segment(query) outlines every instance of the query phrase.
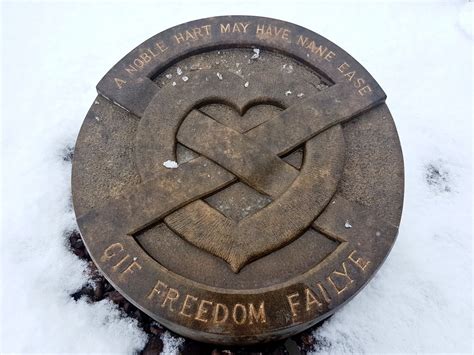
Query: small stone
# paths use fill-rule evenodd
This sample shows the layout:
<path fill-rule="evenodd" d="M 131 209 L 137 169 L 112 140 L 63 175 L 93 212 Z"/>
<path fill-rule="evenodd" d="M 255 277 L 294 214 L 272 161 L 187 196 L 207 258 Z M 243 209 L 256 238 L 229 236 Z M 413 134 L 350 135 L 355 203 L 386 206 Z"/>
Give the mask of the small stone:
<path fill-rule="evenodd" d="M 285 92 L 285 96 L 288 96 L 292 94 L 292 92 L 293 91 L 289 90 Z"/>
<path fill-rule="evenodd" d="M 108 294 L 108 298 L 115 303 L 119 303 L 123 301 L 124 301 L 124 297 L 117 291 L 116 290 L 109 293 Z"/>
<path fill-rule="evenodd" d="M 166 78 L 171 79 L 172 78 L 172 74 L 170 73 L 168 74 L 166 74 Z"/>
<path fill-rule="evenodd" d="M 348 222 L 350 221 L 346 221 L 344 226 L 347 230 L 348 229 L 352 228 L 352 225 Z"/>
<path fill-rule="evenodd" d="M 149 330 L 150 328 L 150 333 L 154 334 L 155 335 L 159 335 L 163 332 L 163 328 L 156 322 L 152 322 L 150 325 Z"/>
<path fill-rule="evenodd" d="M 176 86 L 176 82 L 173 81 L 172 84 L 172 86 Z"/>
<path fill-rule="evenodd" d="M 82 288 L 78 291 L 70 295 L 75 301 L 76 301 L 82 298 L 83 297 L 87 297 L 92 298 L 94 294 L 94 292 L 93 288 L 89 285 L 86 286 Z"/>
<path fill-rule="evenodd" d="M 297 97 L 300 98 L 304 97 L 304 93 L 299 93 L 298 92 Z"/>
<path fill-rule="evenodd" d="M 190 79 L 186 76 L 183 76 L 182 79 L 185 83 L 186 82 Z"/>
<path fill-rule="evenodd" d="M 82 239 L 78 239 L 72 243 L 72 247 L 75 249 L 79 249 L 84 247 L 84 245 Z"/>
<path fill-rule="evenodd" d="M 159 354 L 162 352 L 163 348 L 163 343 L 160 337 L 161 336 L 152 336 L 148 341 L 145 347 L 140 354 L 145 355 L 154 355 Z"/>
<path fill-rule="evenodd" d="M 308 330 L 298 336 L 298 347 L 303 354 L 314 351 L 316 340 L 309 330 L 308 332 Z"/>
<path fill-rule="evenodd" d="M 293 70 L 294 70 L 292 65 L 290 64 L 284 64 L 281 69 L 283 71 L 289 74 L 293 72 Z"/>
<path fill-rule="evenodd" d="M 169 169 L 173 169 L 178 168 L 178 163 L 176 161 L 168 160 L 164 162 L 163 165 L 164 166 Z"/>
<path fill-rule="evenodd" d="M 103 283 L 96 283 L 96 285 L 94 289 L 94 299 L 95 301 L 99 301 L 103 299 L 104 293 L 104 287 Z"/>
<path fill-rule="evenodd" d="M 221 73 L 217 72 L 216 74 L 219 79 L 219 80 L 223 80 L 223 77 Z"/>
<path fill-rule="evenodd" d="M 178 76 L 182 75 L 182 70 L 179 66 L 176 71 L 177 71 L 177 75 L 180 75 Z"/>
<path fill-rule="evenodd" d="M 249 85 L 249 82 L 247 82 L 249 81 L 245 82 L 244 86 L 246 89 Z"/>
<path fill-rule="evenodd" d="M 258 59 L 260 55 L 260 49 L 256 48 L 253 49 L 254 54 L 252 55 L 250 59 Z"/>

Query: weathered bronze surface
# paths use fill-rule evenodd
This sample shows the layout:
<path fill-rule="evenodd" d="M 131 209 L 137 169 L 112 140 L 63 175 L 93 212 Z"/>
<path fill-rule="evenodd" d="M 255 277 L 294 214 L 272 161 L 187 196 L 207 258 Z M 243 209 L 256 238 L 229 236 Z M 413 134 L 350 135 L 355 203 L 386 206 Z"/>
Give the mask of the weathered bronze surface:
<path fill-rule="evenodd" d="M 177 26 L 154 36 L 133 50 L 111 69 L 98 84 L 98 95 L 83 123 L 75 149 L 72 180 L 74 207 L 81 233 L 92 258 L 111 283 L 139 308 L 177 333 L 202 341 L 227 344 L 247 344 L 274 340 L 295 334 L 326 318 L 351 298 L 367 283 L 387 256 L 395 240 L 401 215 L 403 198 L 403 160 L 397 133 L 381 88 L 365 69 L 344 51 L 321 36 L 293 24 L 267 18 L 239 16 L 203 19 Z M 168 160 L 178 162 L 178 168 L 165 167 Z"/>

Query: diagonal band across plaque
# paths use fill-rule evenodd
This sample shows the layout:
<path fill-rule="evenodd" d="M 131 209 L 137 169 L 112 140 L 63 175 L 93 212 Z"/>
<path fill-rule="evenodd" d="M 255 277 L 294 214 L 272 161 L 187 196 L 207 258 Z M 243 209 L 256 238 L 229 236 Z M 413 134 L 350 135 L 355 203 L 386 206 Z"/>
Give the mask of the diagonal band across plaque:
<path fill-rule="evenodd" d="M 150 166 L 156 167 L 160 177 L 146 181 L 128 193 L 78 218 L 79 225 L 85 229 L 91 220 L 111 213 L 115 216 L 121 216 L 120 223 L 114 223 L 115 233 L 133 234 L 164 218 L 169 227 L 191 243 L 227 261 L 235 273 L 247 263 L 287 244 L 300 235 L 321 212 L 334 194 L 343 169 L 344 157 L 344 141 L 338 124 L 342 123 L 382 102 L 385 96 L 374 98 L 370 101 L 360 100 L 358 105 L 347 103 L 353 96 L 353 90 L 347 85 L 336 84 L 319 94 L 306 99 L 299 105 L 291 106 L 276 117 L 242 134 L 228 128 L 197 111 L 191 111 L 183 121 L 179 112 L 173 117 L 180 124 L 176 139 L 186 146 L 204 155 L 180 166 L 174 170 L 168 170 L 155 163 Z M 236 176 L 251 186 L 275 199 L 269 206 L 237 223 L 220 214 L 209 206 L 197 200 L 235 181 Z M 304 143 L 306 144 L 305 164 L 300 172 L 277 157 Z M 202 99 L 191 94 L 186 98 L 196 103 L 208 97 L 215 99 L 231 101 L 229 97 L 222 94 L 221 88 L 211 81 L 202 81 L 200 95 L 208 95 Z M 148 125 L 146 132 L 151 136 L 166 129 L 155 125 L 152 130 Z M 169 124 L 169 119 L 163 117 L 153 122 Z M 147 142 L 154 141 L 139 135 L 139 140 Z M 232 92 L 232 96 L 240 97 L 238 93 Z M 164 113 L 167 107 L 160 106 Z"/>

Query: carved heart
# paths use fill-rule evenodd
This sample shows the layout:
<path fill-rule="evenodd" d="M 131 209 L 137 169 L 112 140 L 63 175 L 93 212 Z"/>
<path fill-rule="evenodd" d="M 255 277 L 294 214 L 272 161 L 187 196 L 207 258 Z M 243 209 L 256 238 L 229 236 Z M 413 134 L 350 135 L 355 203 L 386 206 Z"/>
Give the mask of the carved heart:
<path fill-rule="evenodd" d="M 229 183 L 238 179 L 260 192 L 272 197 L 273 202 L 254 214 L 237 222 L 225 216 L 200 200 L 181 205 L 179 209 L 169 214 L 164 220 L 168 227 L 190 243 L 223 259 L 237 272 L 247 263 L 282 247 L 301 235 L 325 207 L 335 192 L 342 170 L 344 159 L 344 142 L 339 122 L 346 118 L 346 111 L 334 112 L 334 119 L 325 111 L 320 111 L 317 105 L 341 107 L 341 98 L 352 94 L 343 87 L 334 86 L 317 95 L 319 100 L 309 97 L 295 103 L 291 97 L 268 97 L 257 92 L 271 92 L 281 78 L 275 77 L 263 82 L 253 91 L 231 80 L 221 81 L 202 71 L 182 89 L 181 98 L 176 101 L 165 100 L 169 95 L 159 95 L 145 113 L 136 140 L 136 163 L 144 180 L 154 177 L 158 170 L 162 175 L 162 163 L 175 155 L 176 138 L 179 143 L 201 154 L 195 164 L 209 169 L 208 178 L 212 180 L 231 173 L 235 176 Z M 288 108 L 269 120 L 262 119 L 260 124 L 249 130 L 218 117 L 214 119 L 194 109 L 211 102 L 224 102 L 234 108 L 241 116 L 256 102 L 271 102 Z M 305 148 L 305 159 L 300 172 L 278 157 L 304 144 Z"/>
<path fill-rule="evenodd" d="M 271 196 L 274 201 L 256 213 L 237 222 L 225 216 L 207 204 L 200 200 L 191 203 L 165 218 L 165 223 L 174 231 L 189 242 L 223 259 L 230 264 L 233 271 L 237 272 L 250 261 L 265 255 L 284 246 L 302 234 L 319 214 L 335 192 L 340 175 L 343 157 L 340 128 L 336 126 L 309 140 L 306 144 L 305 161 L 300 173 L 259 143 L 248 139 L 243 135 L 214 121 L 203 114 L 193 111 L 182 124 L 177 136 L 179 142 L 200 153 L 233 173 L 252 187 Z M 325 150 L 331 154 L 322 156 L 320 152 Z M 255 158 L 255 151 L 258 155 L 253 163 L 248 158 Z M 223 147 L 218 151 L 214 147 Z"/>

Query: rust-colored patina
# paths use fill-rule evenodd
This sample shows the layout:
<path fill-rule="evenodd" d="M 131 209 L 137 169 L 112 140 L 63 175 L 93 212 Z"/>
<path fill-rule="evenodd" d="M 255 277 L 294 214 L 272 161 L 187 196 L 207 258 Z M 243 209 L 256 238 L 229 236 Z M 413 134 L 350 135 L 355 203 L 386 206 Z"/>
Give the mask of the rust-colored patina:
<path fill-rule="evenodd" d="M 98 84 L 98 95 L 84 121 L 75 148 L 72 182 L 74 206 L 80 231 L 92 258 L 111 283 L 139 308 L 177 333 L 201 341 L 225 344 L 248 344 L 275 340 L 295 334 L 328 317 L 352 297 L 368 282 L 387 256 L 395 240 L 402 211 L 403 193 L 403 160 L 396 129 L 385 101 L 385 94 L 368 72 L 343 50 L 317 34 L 290 23 L 261 17 L 231 16 L 204 19 L 176 26 L 145 41 L 116 64 Z"/>

